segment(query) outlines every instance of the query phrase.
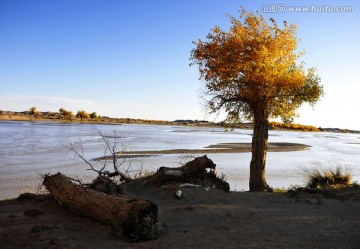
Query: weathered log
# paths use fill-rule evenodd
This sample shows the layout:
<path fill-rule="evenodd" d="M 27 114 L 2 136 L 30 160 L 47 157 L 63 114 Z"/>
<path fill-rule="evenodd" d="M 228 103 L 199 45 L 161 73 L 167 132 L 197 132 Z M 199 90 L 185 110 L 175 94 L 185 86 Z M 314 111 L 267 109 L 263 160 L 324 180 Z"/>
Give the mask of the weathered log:
<path fill-rule="evenodd" d="M 207 169 L 215 170 L 216 166 L 211 159 L 210 159 L 205 156 L 195 158 L 195 159 L 187 163 L 181 167 L 174 168 L 162 167 L 151 177 L 150 182 L 154 184 L 165 185 L 171 183 L 181 184 L 182 183 L 191 183 L 196 184 L 207 187 L 214 187 L 222 189 L 226 192 L 228 192 L 230 188 L 228 183 L 216 177 L 215 171 L 207 172 L 206 168 Z"/>
<path fill-rule="evenodd" d="M 205 173 L 207 168 L 214 169 L 216 168 L 216 166 L 211 159 L 210 160 L 205 154 L 204 156 L 195 158 L 195 159 L 187 163 L 181 167 L 173 168 L 164 167 L 160 167 L 157 172 L 153 175 L 152 180 L 153 183 L 163 184 L 169 182 L 173 181 L 182 182 L 186 181 L 194 177 L 198 177 L 200 174 Z"/>
<path fill-rule="evenodd" d="M 48 190 L 58 203 L 69 211 L 73 213 L 88 217 L 109 225 L 115 233 L 122 232 L 125 237 L 136 241 L 149 239 L 157 221 L 157 213 L 158 209 L 157 205 L 150 201 L 133 198 L 126 196 L 115 196 L 109 195 L 76 185 L 68 178 L 60 173 L 56 173 L 58 174 L 45 176 L 43 183 Z"/>
<path fill-rule="evenodd" d="M 198 157 L 182 166 L 181 169 L 186 177 L 190 178 L 195 176 L 203 172 L 208 168 L 210 169 L 214 169 L 216 168 L 216 164 L 214 164 L 212 160 L 206 157 L 208 156 L 205 155 L 201 157 Z"/>
<path fill-rule="evenodd" d="M 93 182 L 88 187 L 98 192 L 102 192 L 106 194 L 112 195 L 116 195 L 123 194 L 124 192 L 120 185 L 110 178 L 105 176 L 98 176 L 97 178 L 93 180 Z"/>

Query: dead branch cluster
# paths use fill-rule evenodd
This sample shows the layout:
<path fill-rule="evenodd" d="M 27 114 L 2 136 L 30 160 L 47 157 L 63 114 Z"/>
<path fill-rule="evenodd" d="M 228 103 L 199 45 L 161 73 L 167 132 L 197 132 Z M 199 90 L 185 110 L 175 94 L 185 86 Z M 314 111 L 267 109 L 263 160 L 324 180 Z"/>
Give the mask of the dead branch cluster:
<path fill-rule="evenodd" d="M 131 180 L 131 174 L 135 175 L 142 172 L 142 163 L 138 160 L 139 167 L 136 169 L 134 169 L 133 164 L 134 160 L 129 158 L 119 158 L 117 155 L 118 153 L 127 149 L 127 145 L 121 142 L 121 137 L 118 131 L 114 129 L 108 134 L 102 130 L 96 129 L 93 136 L 96 136 L 104 146 L 104 156 L 101 158 L 104 160 L 90 160 L 86 159 L 84 152 L 84 147 L 83 143 L 80 138 L 78 142 L 72 142 L 72 141 L 64 146 L 68 149 L 68 153 L 73 153 L 75 158 L 81 160 L 88 166 L 87 170 L 93 171 L 97 173 L 99 177 L 109 177 L 109 178 L 118 176 L 120 177 L 119 182 L 125 181 L 126 182 Z M 99 163 L 102 163 L 102 165 L 98 166 Z"/>
<path fill-rule="evenodd" d="M 60 173 L 53 175 L 47 175 L 44 177 L 43 184 L 58 203 L 68 210 L 74 213 L 89 217 L 102 222 L 108 224 L 117 235 L 121 230 L 124 237 L 134 241 L 153 239 L 157 237 L 156 231 L 157 213 L 157 205 L 151 201 L 141 200 L 127 196 L 123 189 L 127 185 L 136 184 L 157 187 L 162 187 L 168 190 L 172 190 L 177 198 L 182 198 L 182 188 L 191 187 L 202 187 L 208 190 L 211 188 L 217 188 L 229 192 L 229 184 L 222 179 L 217 177 L 216 172 L 216 165 L 206 155 L 192 160 L 177 168 L 161 167 L 153 174 L 135 178 L 131 176 L 132 168 L 131 162 L 116 157 L 121 138 L 117 132 L 113 131 L 112 136 L 109 136 L 102 131 L 98 130 L 96 134 L 105 145 L 105 152 L 106 158 L 111 158 L 111 160 L 105 159 L 99 169 L 91 161 L 86 159 L 84 155 L 84 148 L 82 142 L 74 143 L 70 143 L 66 146 L 70 152 L 73 152 L 76 158 L 80 159 L 87 164 L 89 170 L 95 171 L 98 175 L 94 181 L 90 184 L 84 184 L 78 179 L 72 179 Z M 138 170 L 137 175 L 142 175 L 142 167 Z M 111 166 L 109 171 L 108 166 L 109 161 Z"/>

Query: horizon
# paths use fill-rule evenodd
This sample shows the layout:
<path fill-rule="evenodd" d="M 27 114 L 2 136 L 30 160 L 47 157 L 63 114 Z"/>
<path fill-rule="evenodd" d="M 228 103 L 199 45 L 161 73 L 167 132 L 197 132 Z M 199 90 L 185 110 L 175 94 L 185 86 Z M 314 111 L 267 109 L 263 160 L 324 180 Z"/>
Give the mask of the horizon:
<path fill-rule="evenodd" d="M 220 121 L 210 121 L 203 119 L 202 120 L 196 119 L 179 119 L 169 120 L 149 119 L 133 118 L 123 117 L 101 116 L 96 113 L 97 117 L 98 116 L 95 120 L 95 122 L 97 118 L 116 119 L 123 119 L 140 120 L 144 121 L 163 122 L 167 122 L 171 123 L 178 122 L 200 122 L 200 123 L 204 122 L 216 124 L 220 124 L 220 123 L 224 122 L 224 120 Z M 360 130 L 351 129 L 335 127 L 318 127 L 307 124 L 303 124 L 292 122 L 290 124 L 307 126 L 314 127 L 321 129 L 344 130 L 359 132 L 360 132 Z M 18 111 L 0 110 L 0 115 L 2 115 L 2 112 L 19 113 L 26 113 L 31 116 L 32 116 L 31 111 L 29 110 L 22 111 Z M 237 124 L 248 125 L 254 123 L 250 120 L 246 120 L 239 123 Z M 85 111 L 87 110 L 79 110 L 75 111 L 69 110 L 65 110 L 67 111 L 71 111 L 73 116 L 76 116 L 78 111 L 84 111 L 89 114 L 91 114 L 92 113 Z M 61 113 L 58 111 L 40 111 L 35 109 L 41 113 L 50 113 L 48 114 Z M 51 119 L 39 119 L 39 116 L 34 119 L 38 121 L 49 121 L 58 122 Z M 0 119 L 0 121 L 12 121 L 11 117 L 10 119 Z M 271 120 L 270 119 L 269 124 L 270 126 L 272 122 L 278 123 L 276 122 L 278 121 Z M 19 120 L 15 119 L 15 121 L 26 121 L 24 122 L 31 121 L 29 120 Z M 158 124 L 155 123 L 155 125 L 161 125 L 160 123 Z M 94 121 L 92 117 L 90 121 Z M 74 121 L 70 121 L 73 122 L 77 122 L 75 119 Z M 33 122 L 34 120 L 30 120 Z"/>
<path fill-rule="evenodd" d="M 35 105 L 42 112 L 50 111 L 57 112 L 61 107 L 76 112 L 80 110 L 97 113 L 102 116 L 139 119 L 166 120 L 186 119 L 219 122 L 224 118 L 221 114 L 217 119 L 204 113 L 199 95 L 204 83 L 198 80 L 199 76 L 197 69 L 189 66 L 190 51 L 194 48 L 192 41 L 204 38 L 216 24 L 226 31 L 230 24 L 226 14 L 237 17 L 240 6 L 252 11 L 259 11 L 267 20 L 272 17 L 280 24 L 284 20 L 298 25 L 299 50 L 305 49 L 307 53 L 299 60 L 305 62 L 305 68 L 317 67 L 324 87 L 325 95 L 313 109 L 306 104 L 299 109 L 300 118 L 295 118 L 294 123 L 324 127 L 334 127 L 342 129 L 360 130 L 360 119 L 353 110 L 360 105 L 360 100 L 357 96 L 359 90 L 360 64 L 357 55 L 360 50 L 360 30 L 355 28 L 360 21 L 359 6 L 358 1 L 307 1 L 285 4 L 285 11 L 270 11 L 271 6 L 281 6 L 277 2 L 259 1 L 233 1 L 203 0 L 194 2 L 189 0 L 173 3 L 162 0 L 149 2 L 145 1 L 117 1 L 111 0 L 104 2 L 99 0 L 53 1 L 35 0 L 23 1 L 10 0 L 0 2 L 0 88 L 0 110 L 15 111 L 24 111 Z M 289 11 L 291 6 L 303 7 L 308 6 L 333 6 L 353 7 L 351 12 L 330 12 L 324 9 L 312 12 L 298 11 Z"/>

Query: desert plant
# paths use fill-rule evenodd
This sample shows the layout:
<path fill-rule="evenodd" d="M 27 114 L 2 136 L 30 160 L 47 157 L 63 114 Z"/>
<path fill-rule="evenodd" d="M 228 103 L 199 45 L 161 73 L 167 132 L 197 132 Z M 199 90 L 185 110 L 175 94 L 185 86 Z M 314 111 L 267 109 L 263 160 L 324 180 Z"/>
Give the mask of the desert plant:
<path fill-rule="evenodd" d="M 205 80 L 204 95 L 205 103 L 210 113 L 220 113 L 225 110 L 228 123 L 238 123 L 244 120 L 253 120 L 252 155 L 250 166 L 250 174 L 249 185 L 250 191 L 267 191 L 271 190 L 266 181 L 265 173 L 266 157 L 268 149 L 268 129 L 269 119 L 279 117 L 289 121 L 293 117 L 297 116 L 296 110 L 305 102 L 313 106 L 322 97 L 324 93 L 320 78 L 317 74 L 315 68 L 311 68 L 306 71 L 303 63 L 298 63 L 298 60 L 303 53 L 297 49 L 296 24 L 288 24 L 285 20 L 282 28 L 272 17 L 268 23 L 263 15 L 247 11 L 242 7 L 239 18 L 230 17 L 231 26 L 228 31 L 215 26 L 207 36 L 207 40 L 199 40 L 194 42 L 196 47 L 191 51 L 191 64 L 199 67 L 200 79 Z"/>
<path fill-rule="evenodd" d="M 343 167 L 338 166 L 334 168 L 328 168 L 326 169 L 317 167 L 313 168 L 308 168 L 304 169 L 304 172 L 308 180 L 307 185 L 307 187 L 312 188 L 317 188 L 338 187 L 347 186 L 351 184 L 351 173 Z"/>
<path fill-rule="evenodd" d="M 67 110 L 63 108 L 60 108 L 59 111 L 60 115 L 64 117 L 63 118 L 70 120 L 72 120 L 73 114 L 72 112 Z"/>
<path fill-rule="evenodd" d="M 289 129 L 296 130 L 307 131 L 318 132 L 319 130 L 320 129 L 314 126 L 306 125 L 288 123 L 270 122 L 269 125 L 274 129 Z"/>
<path fill-rule="evenodd" d="M 96 112 L 92 112 L 90 115 L 90 118 L 94 119 L 98 117 L 98 116 Z"/>
<path fill-rule="evenodd" d="M 86 119 L 90 118 L 90 114 L 85 112 L 86 111 L 78 111 L 76 115 L 76 117 L 81 119 L 82 122 L 84 120 L 82 119 Z"/>
<path fill-rule="evenodd" d="M 29 110 L 32 115 L 36 118 L 37 118 L 37 117 L 40 113 L 35 106 L 33 108 L 32 106 Z"/>

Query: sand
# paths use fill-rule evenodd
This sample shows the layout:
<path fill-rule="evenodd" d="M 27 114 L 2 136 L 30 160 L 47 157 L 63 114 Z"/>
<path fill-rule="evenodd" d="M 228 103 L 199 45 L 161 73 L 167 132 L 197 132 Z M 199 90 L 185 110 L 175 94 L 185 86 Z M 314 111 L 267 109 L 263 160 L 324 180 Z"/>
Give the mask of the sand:
<path fill-rule="evenodd" d="M 156 240 L 138 243 L 126 242 L 111 234 L 107 226 L 94 221 L 67 213 L 50 197 L 34 196 L 0 202 L 0 240 L 1 248 L 162 248 L 195 248 L 199 249 L 212 248 L 345 248 L 360 248 L 360 200 L 343 201 L 316 196 L 297 199 L 283 193 L 263 193 L 233 192 L 227 193 L 214 189 L 207 191 L 203 188 L 194 188 L 184 189 L 184 197 L 180 200 L 174 198 L 173 192 L 154 187 L 144 189 L 136 186 L 126 188 L 127 195 L 151 200 L 158 204 L 159 208 L 158 220 L 162 235 Z"/>
<path fill-rule="evenodd" d="M 160 150 L 132 151 L 124 151 L 118 152 L 118 158 L 129 158 L 144 157 L 164 155 L 173 154 L 184 154 L 188 155 L 197 154 L 211 154 L 234 153 L 246 153 L 252 151 L 252 147 L 251 143 L 218 143 L 220 144 L 210 145 L 202 149 L 182 149 Z M 298 151 L 305 150 L 310 148 L 311 146 L 303 144 L 294 143 L 278 142 L 268 143 L 268 152 L 275 152 Z M 107 157 L 100 157 L 92 160 L 97 160 L 112 159 L 108 155 Z"/>

